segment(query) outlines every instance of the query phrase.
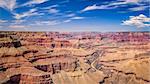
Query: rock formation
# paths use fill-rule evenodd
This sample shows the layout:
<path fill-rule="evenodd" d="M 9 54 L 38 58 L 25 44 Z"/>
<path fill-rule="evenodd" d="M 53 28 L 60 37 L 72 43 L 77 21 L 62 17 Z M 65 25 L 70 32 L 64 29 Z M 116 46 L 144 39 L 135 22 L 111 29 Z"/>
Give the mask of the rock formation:
<path fill-rule="evenodd" d="M 64 33 L 58 32 L 0 32 L 0 84 L 112 84 L 150 84 L 150 67 L 149 69 L 150 63 L 150 40 L 148 32 L 125 32 L 107 33 L 85 32 Z"/>

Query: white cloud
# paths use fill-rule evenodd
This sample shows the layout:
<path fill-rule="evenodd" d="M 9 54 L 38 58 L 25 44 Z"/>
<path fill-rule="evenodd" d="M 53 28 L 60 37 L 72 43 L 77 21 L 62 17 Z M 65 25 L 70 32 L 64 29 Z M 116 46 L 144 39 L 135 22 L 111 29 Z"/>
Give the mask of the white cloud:
<path fill-rule="evenodd" d="M 35 15 L 39 15 L 39 13 L 35 11 L 37 11 L 37 9 L 30 9 L 30 10 L 21 14 L 14 13 L 14 18 L 17 19 L 22 19 L 22 18 L 31 16 Z"/>
<path fill-rule="evenodd" d="M 36 21 L 35 24 L 31 24 L 34 25 L 41 25 L 39 26 L 45 25 L 49 25 L 50 26 L 60 24 L 60 22 L 58 21 L 54 21 L 56 20 L 50 21 L 51 20 L 47 21 Z"/>
<path fill-rule="evenodd" d="M 52 8 L 53 9 L 49 9 L 48 12 L 51 13 L 58 13 L 59 11 L 59 10 Z"/>
<path fill-rule="evenodd" d="M 7 24 L 9 22 L 6 20 L 1 20 L 0 18 L 0 26 Z"/>
<path fill-rule="evenodd" d="M 67 23 L 73 21 L 70 19 L 67 20 L 62 21 L 65 23 Z"/>
<path fill-rule="evenodd" d="M 47 0 L 32 0 L 20 6 L 28 6 L 29 5 L 30 6 L 35 4 L 39 4 L 49 1 Z"/>
<path fill-rule="evenodd" d="M 49 9 L 58 7 L 60 6 L 56 4 L 54 5 L 53 5 L 46 7 L 40 8 L 43 9 Z"/>
<path fill-rule="evenodd" d="M 12 23 L 14 25 L 22 24 L 22 23 L 26 21 L 27 20 L 23 20 L 17 19 L 19 20 L 13 20 Z"/>
<path fill-rule="evenodd" d="M 139 28 L 144 27 L 150 27 L 150 18 L 142 14 L 138 15 L 140 16 L 130 16 L 129 20 L 127 20 L 123 21 L 122 25 L 124 25 L 135 26 Z"/>
<path fill-rule="evenodd" d="M 72 19 L 76 20 L 79 19 L 84 19 L 84 17 L 80 17 L 76 16 L 76 17 L 69 18 Z"/>
<path fill-rule="evenodd" d="M 47 7 L 39 8 L 45 11 L 46 12 L 53 14 L 59 13 L 59 11 L 60 10 L 56 9 L 59 5 L 55 4 L 56 5 L 52 5 Z"/>
<path fill-rule="evenodd" d="M 124 1 L 130 3 L 134 3 L 145 2 L 149 2 L 149 0 L 118 0 L 120 1 Z"/>
<path fill-rule="evenodd" d="M 47 0 L 32 0 L 31 2 L 30 0 L 30 4 L 38 4 L 43 3 L 49 1 Z"/>
<path fill-rule="evenodd" d="M 6 9 L 10 11 L 13 11 L 17 6 L 16 0 L 0 0 L 0 7 Z"/>
<path fill-rule="evenodd" d="M 26 28 L 26 26 L 22 25 L 11 25 L 7 27 L 11 28 Z"/>
<path fill-rule="evenodd" d="M 141 1 L 142 0 L 119 0 L 117 1 L 121 1 L 129 3 L 137 3 Z"/>
<path fill-rule="evenodd" d="M 129 8 L 128 10 L 133 11 L 140 11 L 144 10 L 150 6 L 140 6 L 138 7 Z"/>
<path fill-rule="evenodd" d="M 143 0 L 116 0 L 118 1 L 114 1 L 106 4 L 100 5 L 99 6 L 95 4 L 94 5 L 85 7 L 83 10 L 80 11 L 82 12 L 94 10 L 107 9 L 112 9 L 120 7 L 124 5 L 132 4 L 141 5 L 140 2 L 143 2 Z M 134 10 L 134 9 L 133 8 L 133 10 Z M 136 10 L 136 9 L 135 8 L 135 10 Z"/>
<path fill-rule="evenodd" d="M 34 12 L 38 10 L 36 9 L 30 9 L 29 11 L 21 13 L 22 14 L 15 13 L 15 11 L 13 11 L 13 10 L 22 6 L 25 6 L 30 5 L 43 3 L 49 0 L 31 0 L 28 2 L 22 5 L 18 5 L 17 2 L 17 0 L 0 0 L 0 7 L 4 9 L 11 11 L 9 12 L 11 13 L 15 16 L 12 16 L 16 19 L 21 19 L 25 17 L 27 17 L 35 15 L 42 15 L 42 13 Z M 51 10 L 51 12 L 58 12 L 55 10 Z"/>
<path fill-rule="evenodd" d="M 0 23 L 4 23 L 8 21 L 5 20 L 0 20 Z"/>
<path fill-rule="evenodd" d="M 76 15 L 73 13 L 66 15 L 66 17 L 72 17 Z"/>
<path fill-rule="evenodd" d="M 95 4 L 91 6 L 88 6 L 81 11 L 83 12 L 93 10 L 101 9 L 101 6 L 96 6 L 96 4 Z"/>
<path fill-rule="evenodd" d="M 75 20 L 84 19 L 86 17 L 73 16 L 75 17 L 72 17 L 68 19 L 63 21 L 65 23 L 72 22 L 70 21 Z"/>
<path fill-rule="evenodd" d="M 123 3 L 113 3 L 105 5 L 102 5 L 98 6 L 95 4 L 91 6 L 88 6 L 81 11 L 82 12 L 94 10 L 107 9 L 113 9 L 118 7 L 118 5 L 124 4 L 126 3 L 121 2 Z"/>

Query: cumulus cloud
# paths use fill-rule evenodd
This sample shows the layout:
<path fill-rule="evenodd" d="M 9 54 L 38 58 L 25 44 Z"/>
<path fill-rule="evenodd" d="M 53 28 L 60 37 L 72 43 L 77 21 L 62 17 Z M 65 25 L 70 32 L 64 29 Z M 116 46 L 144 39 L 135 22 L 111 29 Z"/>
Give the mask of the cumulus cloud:
<path fill-rule="evenodd" d="M 146 27 L 150 27 L 150 18 L 142 14 L 138 15 L 140 16 L 130 16 L 129 20 L 127 20 L 123 21 L 122 25 L 136 26 L 138 28 Z"/>
<path fill-rule="evenodd" d="M 0 7 L 4 9 L 6 9 L 10 11 L 12 11 L 17 7 L 17 3 L 16 0 L 0 0 Z"/>

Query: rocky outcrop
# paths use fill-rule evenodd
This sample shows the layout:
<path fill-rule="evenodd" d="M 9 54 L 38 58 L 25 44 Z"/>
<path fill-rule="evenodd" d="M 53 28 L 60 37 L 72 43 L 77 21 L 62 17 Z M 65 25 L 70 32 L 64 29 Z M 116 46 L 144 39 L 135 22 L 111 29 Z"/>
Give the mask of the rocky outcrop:
<path fill-rule="evenodd" d="M 21 43 L 18 38 L 13 38 L 11 35 L 7 34 L 9 35 L 5 34 L 0 34 L 0 38 L 1 36 L 0 41 L 0 48 L 3 47 L 15 47 L 16 48 L 21 46 Z"/>
<path fill-rule="evenodd" d="M 36 69 L 28 67 L 29 68 L 18 68 L 14 69 L 17 71 L 11 71 L 10 73 L 8 69 L 3 76 L 7 76 L 10 78 L 5 81 L 3 79 L 4 82 L 1 81 L 2 84 L 40 84 L 38 83 L 42 84 L 40 83 L 44 84 L 42 83 L 47 84 L 53 84 L 53 82 L 50 74 L 48 73 L 46 73 L 39 71 Z"/>
<path fill-rule="evenodd" d="M 52 58 L 42 59 L 36 60 L 38 61 L 33 62 L 33 64 L 37 65 L 35 66 L 36 68 L 46 72 L 50 72 L 54 74 L 60 72 L 61 70 L 68 71 L 74 71 L 78 68 L 76 67 L 79 67 L 79 64 L 77 59 L 67 56 L 61 56 L 57 57 L 53 56 Z"/>
<path fill-rule="evenodd" d="M 21 45 L 20 41 L 14 41 L 12 42 L 0 43 L 0 48 L 3 47 L 15 47 L 16 48 L 21 46 Z"/>
<path fill-rule="evenodd" d="M 4 84 L 19 84 L 20 82 L 20 76 L 22 75 L 19 74 L 17 75 L 15 75 L 11 76 L 9 80 L 3 83 Z"/>
<path fill-rule="evenodd" d="M 57 40 L 57 36 L 50 37 L 49 35 L 42 33 L 33 33 L 29 32 L 31 33 L 24 33 L 24 35 L 20 34 L 22 33 L 16 35 L 21 35 L 22 37 L 21 36 L 22 42 L 22 44 L 25 46 L 31 45 L 40 46 L 48 48 L 63 48 L 72 47 L 72 45 L 69 41 L 64 39 L 60 40 L 62 38 L 58 39 Z"/>
<path fill-rule="evenodd" d="M 42 84 L 40 83 L 45 84 L 53 84 L 53 82 L 50 76 L 50 74 L 37 76 L 27 75 L 23 74 L 20 76 L 20 80 L 19 84 Z"/>
<path fill-rule="evenodd" d="M 53 84 L 53 82 L 51 78 L 50 74 L 42 75 L 38 76 L 23 74 L 17 74 L 19 75 L 15 75 L 11 76 L 9 80 L 3 83 L 4 84 L 40 84 L 38 83 L 42 84 L 40 83 L 45 84 Z"/>
<path fill-rule="evenodd" d="M 114 41 L 121 42 L 149 42 L 150 41 L 149 34 L 150 33 L 145 32 L 141 33 L 143 32 L 139 33 L 141 32 L 132 32 L 134 33 L 130 32 L 117 32 L 119 33 L 114 33 L 111 37 Z"/>
<path fill-rule="evenodd" d="M 150 64 L 150 58 L 148 56 L 149 54 L 148 53 L 146 54 L 147 53 L 143 54 L 135 55 L 135 57 L 132 57 L 124 59 L 119 58 L 115 60 L 110 60 L 108 61 L 101 59 L 95 62 L 95 66 L 97 70 L 103 71 L 103 73 L 107 75 L 106 76 L 101 82 L 100 80 L 100 84 L 108 84 L 110 83 L 121 84 L 119 83 L 124 84 L 149 84 L 150 82 L 150 77 L 149 75 L 150 71 L 149 73 L 150 68 L 145 66 L 149 66 Z M 111 59 L 113 59 L 112 57 Z"/>

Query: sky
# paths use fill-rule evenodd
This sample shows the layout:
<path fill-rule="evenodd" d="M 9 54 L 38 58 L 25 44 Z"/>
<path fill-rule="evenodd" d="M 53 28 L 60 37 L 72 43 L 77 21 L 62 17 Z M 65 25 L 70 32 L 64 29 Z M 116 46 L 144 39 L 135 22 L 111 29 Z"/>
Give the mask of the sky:
<path fill-rule="evenodd" d="M 148 0 L 0 0 L 0 31 L 68 31 L 75 32 L 79 31 L 84 31 L 103 32 L 109 32 L 130 31 L 150 31 L 150 1 Z"/>

